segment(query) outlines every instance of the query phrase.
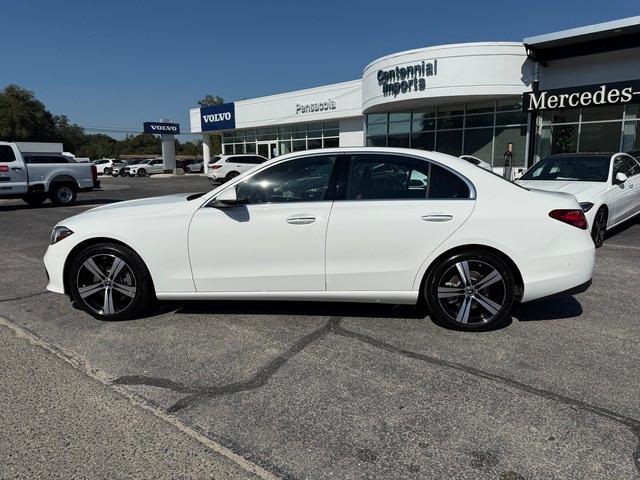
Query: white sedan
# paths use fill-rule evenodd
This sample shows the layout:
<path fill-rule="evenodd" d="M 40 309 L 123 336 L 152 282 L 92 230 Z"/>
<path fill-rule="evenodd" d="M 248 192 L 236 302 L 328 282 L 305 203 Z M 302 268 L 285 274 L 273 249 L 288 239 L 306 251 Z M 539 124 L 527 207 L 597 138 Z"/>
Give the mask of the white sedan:
<path fill-rule="evenodd" d="M 137 316 L 153 299 L 182 300 L 244 299 L 379 302 L 398 304 L 427 303 L 433 320 L 450 327 L 468 330 L 490 329 L 508 322 L 513 302 L 526 302 L 555 294 L 586 289 L 592 277 L 595 250 L 582 209 L 571 195 L 529 191 L 460 159 L 440 153 L 391 148 L 344 148 L 292 153 L 271 160 L 205 194 L 183 194 L 129 201 L 98 207 L 60 222 L 54 229 L 44 260 L 49 279 L 48 290 L 69 295 L 78 306 L 100 319 L 123 319 Z M 242 255 L 211 255 L 212 246 L 230 248 Z"/>
<path fill-rule="evenodd" d="M 126 168 L 126 170 L 130 176 L 137 176 L 142 177 L 153 174 L 163 173 L 165 169 L 162 158 L 158 159 L 151 159 L 143 161 L 137 164 L 132 165 Z"/>
<path fill-rule="evenodd" d="M 525 187 L 550 191 L 570 193 L 576 197 L 586 214 L 594 243 L 598 248 L 602 245 L 607 230 L 627 220 L 640 213 L 640 163 L 627 153 L 599 154 L 580 153 L 550 156 L 535 164 L 517 182 Z"/>

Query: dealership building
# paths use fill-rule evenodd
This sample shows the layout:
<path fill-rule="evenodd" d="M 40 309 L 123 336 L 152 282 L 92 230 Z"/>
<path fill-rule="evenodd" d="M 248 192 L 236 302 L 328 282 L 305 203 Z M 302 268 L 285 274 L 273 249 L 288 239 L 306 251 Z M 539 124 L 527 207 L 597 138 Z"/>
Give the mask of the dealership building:
<path fill-rule="evenodd" d="M 438 151 L 454 155 L 472 155 L 492 164 L 497 172 L 502 170 L 507 144 L 512 144 L 514 168 L 525 168 L 549 154 L 602 151 L 627 151 L 640 148 L 640 16 L 526 38 L 521 42 L 485 42 L 434 46 L 396 53 L 376 59 L 364 67 L 361 78 L 340 83 L 190 110 L 191 132 L 202 134 L 205 166 L 210 158 L 211 135 L 220 135 L 224 154 L 256 153 L 269 158 L 291 152 L 327 147 L 348 146 L 377 146 L 404 147 Z"/>

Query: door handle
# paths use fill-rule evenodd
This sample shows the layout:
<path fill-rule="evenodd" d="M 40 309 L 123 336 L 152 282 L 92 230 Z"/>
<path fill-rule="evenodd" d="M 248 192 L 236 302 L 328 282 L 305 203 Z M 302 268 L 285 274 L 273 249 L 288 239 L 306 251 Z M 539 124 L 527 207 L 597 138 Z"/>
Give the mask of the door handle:
<path fill-rule="evenodd" d="M 300 225 L 309 224 L 315 222 L 316 218 L 312 216 L 295 216 L 287 218 L 286 222 L 290 224 L 296 225 Z"/>
<path fill-rule="evenodd" d="M 421 216 L 422 220 L 432 222 L 445 222 L 449 221 L 453 219 L 453 215 L 447 214 L 429 214 Z"/>

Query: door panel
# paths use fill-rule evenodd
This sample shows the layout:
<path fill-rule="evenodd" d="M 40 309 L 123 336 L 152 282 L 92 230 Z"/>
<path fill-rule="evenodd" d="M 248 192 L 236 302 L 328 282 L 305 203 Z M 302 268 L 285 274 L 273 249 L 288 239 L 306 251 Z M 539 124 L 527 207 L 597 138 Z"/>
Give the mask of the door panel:
<path fill-rule="evenodd" d="M 429 254 L 460 227 L 470 215 L 475 205 L 474 200 L 426 200 L 412 201 L 393 200 L 383 201 L 360 202 L 356 201 L 336 202 L 332 210 L 327 236 L 327 291 L 362 291 L 408 291 L 412 289 L 416 273 Z"/>
<path fill-rule="evenodd" d="M 612 207 L 611 218 L 609 224 L 612 225 L 623 221 L 635 214 L 636 210 L 638 197 L 637 190 L 639 186 L 637 185 L 639 177 L 636 171 L 636 161 L 628 155 L 619 155 L 614 159 L 614 163 L 612 177 L 615 180 L 616 173 L 621 172 L 628 176 L 628 180 L 621 184 L 614 184 L 611 191 Z"/>
<path fill-rule="evenodd" d="M 220 209 L 209 207 L 199 209 L 194 216 L 190 227 L 189 248 L 196 290 L 202 292 L 229 291 L 313 291 L 325 289 L 325 272 L 324 257 L 326 228 L 332 202 L 305 202 L 286 204 L 274 204 L 252 205 Z"/>

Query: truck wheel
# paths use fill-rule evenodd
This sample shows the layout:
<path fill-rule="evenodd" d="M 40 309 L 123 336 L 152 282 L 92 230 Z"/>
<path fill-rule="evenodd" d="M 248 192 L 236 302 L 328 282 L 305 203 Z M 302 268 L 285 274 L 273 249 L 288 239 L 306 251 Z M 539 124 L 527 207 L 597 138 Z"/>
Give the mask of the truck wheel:
<path fill-rule="evenodd" d="M 46 196 L 43 194 L 31 194 L 22 198 L 27 204 L 33 207 L 35 207 L 39 206 L 46 200 Z"/>
<path fill-rule="evenodd" d="M 53 204 L 57 206 L 68 206 L 74 204 L 76 200 L 77 196 L 76 188 L 73 184 L 67 183 L 56 183 L 51 186 L 50 193 L 50 198 Z"/>

